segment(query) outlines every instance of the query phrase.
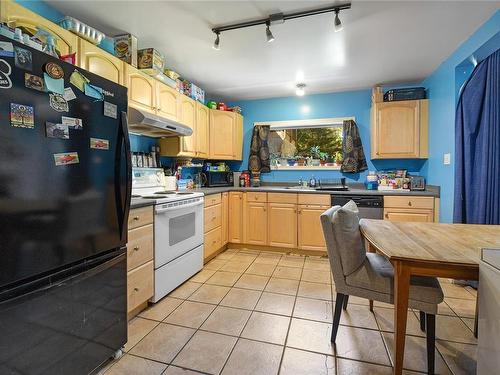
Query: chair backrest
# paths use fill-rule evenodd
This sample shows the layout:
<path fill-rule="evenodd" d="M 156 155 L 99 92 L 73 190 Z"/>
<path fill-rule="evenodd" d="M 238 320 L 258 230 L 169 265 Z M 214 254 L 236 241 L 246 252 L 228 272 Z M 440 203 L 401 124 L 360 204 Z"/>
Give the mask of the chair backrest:
<path fill-rule="evenodd" d="M 360 267 L 364 262 L 366 258 L 366 254 L 359 228 L 359 212 L 357 206 L 353 201 L 349 201 L 346 205 L 333 207 L 324 212 L 321 216 L 321 221 L 329 258 L 334 279 L 336 286 L 341 286 L 345 284 L 345 277 L 349 275 Z"/>

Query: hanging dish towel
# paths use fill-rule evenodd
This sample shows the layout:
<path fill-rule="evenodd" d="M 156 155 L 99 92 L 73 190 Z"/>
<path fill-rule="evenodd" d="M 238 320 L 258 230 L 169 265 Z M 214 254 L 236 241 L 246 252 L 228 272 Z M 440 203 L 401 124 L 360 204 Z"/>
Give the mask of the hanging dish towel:
<path fill-rule="evenodd" d="M 270 158 L 268 140 L 270 129 L 270 125 L 261 125 L 257 126 L 254 126 L 251 142 L 249 159 L 248 164 L 248 169 L 253 172 L 268 173 L 271 171 L 270 166 Z"/>
<path fill-rule="evenodd" d="M 354 120 L 347 120 L 343 122 L 343 139 L 342 143 L 343 161 L 341 168 L 341 172 L 356 173 L 368 169 L 358 128 Z"/>

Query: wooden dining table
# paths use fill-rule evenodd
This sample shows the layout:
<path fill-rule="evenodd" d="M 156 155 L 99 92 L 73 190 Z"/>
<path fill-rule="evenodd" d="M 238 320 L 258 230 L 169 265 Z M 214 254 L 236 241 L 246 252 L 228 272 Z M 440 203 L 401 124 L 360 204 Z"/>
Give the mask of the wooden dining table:
<path fill-rule="evenodd" d="M 500 226 L 496 225 L 445 224 L 437 223 L 397 222 L 369 219 L 360 219 L 360 231 L 369 245 L 369 251 L 375 251 L 387 257 L 394 268 L 394 309 L 395 345 L 394 374 L 402 374 L 404 354 L 410 279 L 412 275 L 437 277 L 467 280 L 479 280 L 479 268 L 480 252 L 482 248 L 500 248 Z"/>

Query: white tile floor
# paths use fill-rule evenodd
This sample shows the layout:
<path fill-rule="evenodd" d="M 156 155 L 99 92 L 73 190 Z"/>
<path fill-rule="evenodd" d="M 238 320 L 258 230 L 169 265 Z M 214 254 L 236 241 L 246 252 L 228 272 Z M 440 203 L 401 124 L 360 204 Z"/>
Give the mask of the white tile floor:
<path fill-rule="evenodd" d="M 361 374 L 392 374 L 393 312 L 391 305 L 375 303 L 374 313 L 369 312 L 367 300 L 350 297 L 348 311 L 343 313 L 335 348 L 330 342 L 331 324 L 335 293 L 327 259 L 265 252 L 246 249 L 226 251 L 207 264 L 204 269 L 165 298 L 142 313 L 129 323 L 129 339 L 124 357 L 104 369 L 105 375 L 150 374 L 236 374 L 240 375 Z M 437 319 L 436 374 L 475 374 L 477 342 L 472 333 L 476 294 L 473 289 L 452 284 L 445 280 L 441 280 L 446 299 L 440 307 Z M 405 360 L 406 374 L 426 372 L 426 350 L 424 334 L 419 330 L 418 313 L 409 311 Z"/>

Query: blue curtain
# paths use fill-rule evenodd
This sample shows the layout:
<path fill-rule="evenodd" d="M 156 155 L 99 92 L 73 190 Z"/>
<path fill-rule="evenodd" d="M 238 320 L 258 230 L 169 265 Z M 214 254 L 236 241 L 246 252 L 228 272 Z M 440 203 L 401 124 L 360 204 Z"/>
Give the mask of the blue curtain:
<path fill-rule="evenodd" d="M 455 176 L 454 221 L 458 223 L 483 224 L 500 224 L 500 50 L 497 50 L 477 66 L 462 91 L 459 101 L 456 114 L 455 132 L 456 136 L 455 145 L 456 159 Z"/>

